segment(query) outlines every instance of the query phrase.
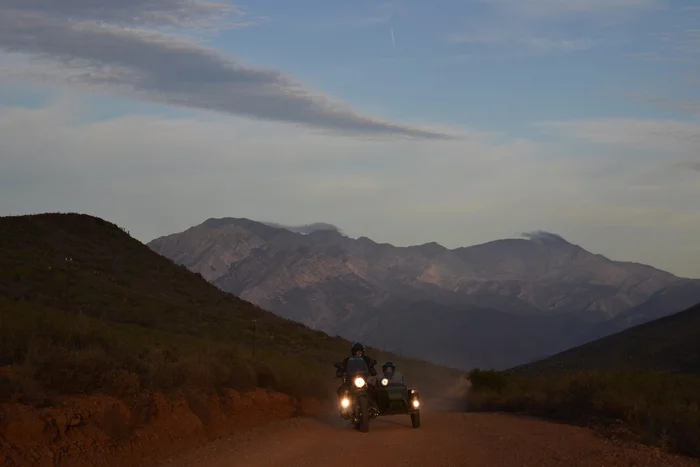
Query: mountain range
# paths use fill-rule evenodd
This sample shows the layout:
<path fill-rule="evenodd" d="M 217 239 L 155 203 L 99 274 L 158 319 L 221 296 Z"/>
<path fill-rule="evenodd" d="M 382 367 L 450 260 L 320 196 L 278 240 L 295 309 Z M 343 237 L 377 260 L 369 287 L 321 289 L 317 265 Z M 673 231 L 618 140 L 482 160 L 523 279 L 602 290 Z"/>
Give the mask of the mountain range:
<path fill-rule="evenodd" d="M 700 280 L 682 278 L 644 264 L 617 261 L 589 252 L 553 233 L 537 232 L 468 247 L 449 249 L 434 242 L 401 248 L 362 237 L 353 240 L 328 223 L 294 228 L 236 218 L 210 219 L 185 231 L 158 238 L 148 243 L 149 248 L 201 275 L 210 283 L 270 311 L 322 331 L 414 357 L 466 369 L 477 367 L 503 369 L 532 361 L 679 311 L 700 302 Z"/>

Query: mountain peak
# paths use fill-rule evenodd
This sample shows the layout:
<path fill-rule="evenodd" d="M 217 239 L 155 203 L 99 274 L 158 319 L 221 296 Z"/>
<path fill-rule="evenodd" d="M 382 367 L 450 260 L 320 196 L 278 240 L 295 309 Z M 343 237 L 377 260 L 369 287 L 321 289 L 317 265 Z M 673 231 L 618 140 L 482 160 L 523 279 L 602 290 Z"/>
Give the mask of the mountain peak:
<path fill-rule="evenodd" d="M 424 244 L 410 247 L 424 254 L 429 255 L 436 255 L 441 253 L 447 250 L 446 248 L 438 243 L 433 241 L 433 242 L 424 243 Z"/>

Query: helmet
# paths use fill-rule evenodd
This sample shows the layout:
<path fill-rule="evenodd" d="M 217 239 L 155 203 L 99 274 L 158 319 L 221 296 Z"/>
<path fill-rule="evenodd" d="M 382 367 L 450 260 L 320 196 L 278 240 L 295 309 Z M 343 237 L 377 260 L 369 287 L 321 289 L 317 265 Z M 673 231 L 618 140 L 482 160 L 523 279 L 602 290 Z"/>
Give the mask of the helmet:
<path fill-rule="evenodd" d="M 396 366 L 393 361 L 387 361 L 382 365 L 382 369 L 385 373 L 389 367 L 392 370 L 390 371 L 395 372 Z"/>
<path fill-rule="evenodd" d="M 364 355 L 365 351 L 365 347 L 362 343 L 358 342 L 356 342 L 352 345 L 351 350 L 351 355 L 355 355 L 359 352 L 361 352 L 360 355 Z"/>

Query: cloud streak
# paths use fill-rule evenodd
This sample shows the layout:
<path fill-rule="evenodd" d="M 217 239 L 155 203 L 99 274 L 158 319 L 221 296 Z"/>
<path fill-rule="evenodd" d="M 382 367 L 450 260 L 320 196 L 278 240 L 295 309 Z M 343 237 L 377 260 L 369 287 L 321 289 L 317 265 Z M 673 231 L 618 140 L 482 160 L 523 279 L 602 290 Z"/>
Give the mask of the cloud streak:
<path fill-rule="evenodd" d="M 587 51 L 597 46 L 596 42 L 589 38 L 582 38 L 568 39 L 560 38 L 528 36 L 520 37 L 516 34 L 504 31 L 501 33 L 493 32 L 482 34 L 455 34 L 450 37 L 451 42 L 458 44 L 499 45 L 508 44 L 514 46 L 523 46 L 540 52 L 549 53 L 569 53 Z"/>
<path fill-rule="evenodd" d="M 191 40 L 144 27 L 148 25 L 159 27 L 197 28 L 204 25 L 210 26 L 230 13 L 243 14 L 239 9 L 225 4 L 182 0 L 128 0 L 124 2 L 73 0 L 59 3 L 46 0 L 0 0 L 0 51 L 30 56 L 41 61 L 30 62 L 21 69 L 22 78 L 31 78 L 54 82 L 58 76 L 64 83 L 163 104 L 181 106 L 273 121 L 299 124 L 333 132 L 379 136 L 401 136 L 426 139 L 451 139 L 450 134 L 398 124 L 363 115 L 344 103 L 303 86 L 278 71 L 249 67 L 223 55 L 215 49 L 202 46 Z"/>
<path fill-rule="evenodd" d="M 566 244 L 570 243 L 560 235 L 550 232 L 539 230 L 537 231 L 520 233 L 522 234 L 520 236 L 531 241 L 543 244 L 559 244 L 557 245 Z"/>
<path fill-rule="evenodd" d="M 673 100 L 664 93 L 637 92 L 635 93 L 628 93 L 623 96 L 633 102 L 640 103 L 649 104 L 664 108 L 682 112 L 693 115 L 700 115 L 700 100 L 695 100 L 689 99 L 683 100 L 675 99 Z"/>
<path fill-rule="evenodd" d="M 194 0 L 123 0 L 117 1 L 103 0 L 0 0 L 0 9 L 17 13 L 41 13 L 48 16 L 65 20 L 76 19 L 93 20 L 115 24 L 130 25 L 140 25 L 173 26 L 187 28 L 199 25 L 223 22 L 231 13 L 240 17 L 244 16 L 244 12 L 239 8 L 229 3 Z"/>
<path fill-rule="evenodd" d="M 285 225 L 274 222 L 264 222 L 266 225 L 287 230 L 304 235 L 313 233 L 318 232 L 336 232 L 342 234 L 342 231 L 336 226 L 332 224 L 321 222 L 319 222 L 297 226 L 293 226 Z"/>
<path fill-rule="evenodd" d="M 538 230 L 552 231 L 603 254 L 656 264 L 679 273 L 700 277 L 700 252 L 688 253 L 696 247 L 700 229 L 697 202 L 700 197 L 699 171 L 668 167 L 675 162 L 697 161 L 697 145 L 681 144 L 675 137 L 657 139 L 659 150 L 645 157 L 634 147 L 628 155 L 618 147 L 594 147 L 593 155 L 579 157 L 577 141 L 565 139 L 555 144 L 505 138 L 500 134 L 471 132 L 459 141 L 427 141 L 350 139 L 339 145 L 337 139 L 305 128 L 238 118 L 168 118 L 144 114 L 90 121 L 79 103 L 63 100 L 44 108 L 0 108 L 0 140 L 2 144 L 2 169 L 0 173 L 0 215 L 69 210 L 93 213 L 124 225 L 143 241 L 197 224 L 210 217 L 242 217 L 272 221 L 288 227 L 322 221 L 338 225 L 351 237 L 365 235 L 380 242 L 408 245 L 436 241 L 450 248 Z M 669 239 L 672 248 L 658 248 L 659 238 Z M 608 131 L 623 134 L 628 130 L 619 126 Z"/>
<path fill-rule="evenodd" d="M 695 171 L 700 172 L 700 161 L 689 161 L 685 162 L 682 162 L 675 165 L 680 168 L 687 169 Z"/>
<path fill-rule="evenodd" d="M 573 19 L 591 21 L 595 24 L 603 22 L 608 23 L 618 20 L 628 20 L 633 12 L 646 12 L 666 8 L 665 0 L 477 0 L 482 4 L 487 6 L 486 12 L 478 17 L 468 19 L 464 32 L 450 35 L 449 41 L 460 44 L 495 45 L 529 48 L 538 52 L 551 53 L 572 53 L 586 51 L 603 44 L 607 40 L 600 38 L 606 34 L 603 30 L 595 40 L 588 37 L 569 37 L 570 29 L 557 27 L 561 22 Z"/>
<path fill-rule="evenodd" d="M 552 121 L 536 123 L 536 126 L 553 133 L 595 144 L 604 144 L 626 146 L 638 149 L 659 149 L 680 154 L 696 154 L 700 143 L 700 124 L 691 122 L 648 120 L 640 119 L 609 118 L 571 121 Z"/>
<path fill-rule="evenodd" d="M 484 0 L 487 2 L 495 5 L 503 9 L 520 14 L 526 14 L 537 17 L 544 17 L 548 18 L 558 16 L 574 14 L 584 14 L 607 13 L 613 11 L 651 10 L 665 7 L 665 2 L 662 0 L 568 0 L 564 1 L 558 0 Z"/>

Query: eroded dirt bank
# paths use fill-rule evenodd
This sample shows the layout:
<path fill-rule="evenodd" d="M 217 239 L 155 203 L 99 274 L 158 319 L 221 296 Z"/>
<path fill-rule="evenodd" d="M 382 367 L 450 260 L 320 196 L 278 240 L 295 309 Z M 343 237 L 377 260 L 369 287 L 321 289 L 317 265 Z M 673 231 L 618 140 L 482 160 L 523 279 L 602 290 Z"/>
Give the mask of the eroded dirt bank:
<path fill-rule="evenodd" d="M 20 404 L 0 404 L 0 466 L 69 466 L 73 467 L 148 466 L 192 449 L 214 439 L 275 421 L 290 418 L 297 415 L 314 414 L 327 409 L 314 400 L 300 402 L 290 396 L 263 390 L 256 390 L 243 394 L 230 390 L 222 396 L 192 395 L 170 398 L 157 394 L 140 403 L 130 404 L 108 396 L 93 396 L 76 398 L 65 402 L 59 407 L 39 409 Z"/>

